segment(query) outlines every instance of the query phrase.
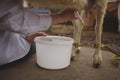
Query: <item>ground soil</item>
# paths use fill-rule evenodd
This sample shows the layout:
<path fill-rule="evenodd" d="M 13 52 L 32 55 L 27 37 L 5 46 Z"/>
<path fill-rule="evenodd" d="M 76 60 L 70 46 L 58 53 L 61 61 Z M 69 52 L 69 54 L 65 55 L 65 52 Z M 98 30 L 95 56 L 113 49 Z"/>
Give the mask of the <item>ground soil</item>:
<path fill-rule="evenodd" d="M 105 32 L 105 30 L 102 34 L 102 44 L 107 45 L 108 45 L 114 49 L 115 50 L 119 52 L 120 54 L 120 33 L 116 32 L 111 32 L 113 31 Z M 73 26 L 71 25 L 56 25 L 54 26 L 50 29 L 49 34 L 54 35 L 59 35 L 64 36 L 73 37 Z M 81 43 L 80 44 L 87 47 L 93 47 L 95 42 L 95 33 L 94 29 L 83 29 L 82 33 L 81 36 L 82 34 L 81 39 Z M 68 27 L 65 27 L 66 26 Z"/>
<path fill-rule="evenodd" d="M 92 66 L 92 62 L 94 51 L 93 45 L 94 43 L 95 38 L 94 31 L 83 31 L 82 36 L 81 43 L 83 46 L 81 49 L 79 54 L 77 54 L 76 59 L 77 60 L 71 61 L 71 62 L 69 66 L 63 69 L 57 70 L 50 70 L 39 67 L 41 66 L 36 65 L 36 54 L 33 54 L 23 58 L 23 60 L 18 60 L 20 61 L 1 67 L 0 68 L 0 80 L 120 80 L 120 67 L 115 67 L 112 63 L 112 58 L 113 54 L 110 52 L 102 50 L 103 59 L 103 63 L 102 63 L 100 68 L 93 68 Z M 116 33 L 108 32 L 103 32 L 102 43 L 111 45 L 112 47 L 113 45 L 113 49 L 120 51 L 120 34 Z M 71 37 L 72 34 L 70 30 L 73 30 L 71 29 L 67 29 L 67 32 L 62 35 L 65 35 Z M 52 30 L 57 32 L 53 32 L 49 31 L 53 36 L 53 34 L 58 35 L 59 31 L 55 30 Z M 61 33 L 61 30 L 60 31 Z"/>

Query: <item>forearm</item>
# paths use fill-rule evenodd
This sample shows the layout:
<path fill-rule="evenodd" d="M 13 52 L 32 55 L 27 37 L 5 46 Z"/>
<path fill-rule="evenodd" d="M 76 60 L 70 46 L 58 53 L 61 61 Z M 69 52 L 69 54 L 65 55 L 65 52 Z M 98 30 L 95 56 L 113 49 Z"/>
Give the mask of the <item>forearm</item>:
<path fill-rule="evenodd" d="M 54 24 L 61 23 L 75 19 L 77 19 L 76 15 L 75 17 L 75 11 L 77 10 L 71 9 L 67 9 L 69 10 L 65 10 L 56 14 L 51 14 L 52 19 L 52 23 L 50 24 Z"/>
<path fill-rule="evenodd" d="M 52 23 L 50 24 L 52 24 L 62 23 L 68 21 L 70 20 L 66 18 L 65 17 L 60 15 L 61 14 L 53 14 L 51 15 L 52 19 Z"/>

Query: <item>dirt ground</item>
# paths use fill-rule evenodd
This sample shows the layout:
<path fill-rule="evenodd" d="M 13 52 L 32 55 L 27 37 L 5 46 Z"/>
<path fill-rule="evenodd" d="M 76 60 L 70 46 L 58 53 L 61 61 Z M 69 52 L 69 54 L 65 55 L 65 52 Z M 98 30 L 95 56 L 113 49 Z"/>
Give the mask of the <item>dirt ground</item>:
<path fill-rule="evenodd" d="M 103 62 L 100 68 L 98 69 L 92 67 L 92 58 L 94 51 L 93 45 L 95 37 L 93 31 L 83 31 L 81 42 L 83 46 L 79 54 L 77 54 L 76 60 L 71 62 L 70 66 L 69 66 L 64 69 L 58 70 L 50 70 L 44 69 L 36 65 L 36 54 L 33 54 L 23 60 L 16 63 L 11 64 L 6 66 L 1 67 L 0 70 L 0 80 L 120 80 L 120 67 L 117 67 L 113 66 L 111 62 L 113 54 L 110 52 L 102 50 L 103 58 Z M 119 51 L 120 51 L 120 34 L 116 33 L 108 32 L 104 32 L 103 35 L 102 41 L 104 44 L 108 44 L 112 46 L 115 49 Z M 70 33 L 72 32 L 67 32 L 63 34 L 67 36 L 71 36 Z M 56 32 L 50 34 L 56 34 L 56 36 L 59 32 L 60 31 L 55 30 Z"/>
<path fill-rule="evenodd" d="M 116 32 L 103 32 L 102 35 L 102 44 L 107 45 L 108 45 L 118 52 L 120 53 L 120 33 Z M 54 26 L 50 29 L 49 34 L 53 35 L 57 35 L 64 36 L 73 37 L 73 26 L 69 25 L 56 25 Z M 87 47 L 93 47 L 95 42 L 95 33 L 93 29 L 89 28 L 90 29 L 83 29 L 82 34 L 81 41 L 81 45 Z M 68 27 L 65 27 L 66 26 Z"/>
<path fill-rule="evenodd" d="M 103 32 L 102 37 L 102 44 L 107 45 L 108 45 L 114 50 L 120 53 L 120 34 L 119 33 L 107 32 Z M 95 36 L 94 31 L 89 32 L 88 30 L 88 32 L 84 32 L 84 35 L 82 36 L 81 43 L 84 45 L 82 46 L 93 47 L 95 40 Z M 89 43 L 88 44 L 88 42 L 89 42 Z"/>

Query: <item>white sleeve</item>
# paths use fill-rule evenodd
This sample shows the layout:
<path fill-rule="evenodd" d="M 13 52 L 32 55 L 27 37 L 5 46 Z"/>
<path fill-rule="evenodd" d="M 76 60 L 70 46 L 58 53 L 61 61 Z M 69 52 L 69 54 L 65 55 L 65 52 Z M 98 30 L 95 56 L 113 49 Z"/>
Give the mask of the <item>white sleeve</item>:
<path fill-rule="evenodd" d="M 24 27 L 28 28 L 27 29 L 26 33 L 33 33 L 39 31 L 41 31 L 48 30 L 51 24 L 51 16 L 49 15 L 40 15 L 29 11 L 25 11 L 25 18 L 24 25 L 25 23 Z M 25 25 L 26 25 L 26 26 L 25 27 Z"/>
<path fill-rule="evenodd" d="M 51 23 L 51 16 L 49 15 L 41 15 L 28 11 L 23 10 L 19 10 L 15 11 L 17 10 L 15 9 L 10 11 L 14 12 L 9 15 L 9 13 L 3 20 L 3 22 L 0 22 L 0 27 L 1 25 L 0 29 L 8 30 L 19 33 L 23 36 L 25 36 L 29 34 L 34 33 L 38 31 L 42 31 L 46 30 L 50 27 Z"/>

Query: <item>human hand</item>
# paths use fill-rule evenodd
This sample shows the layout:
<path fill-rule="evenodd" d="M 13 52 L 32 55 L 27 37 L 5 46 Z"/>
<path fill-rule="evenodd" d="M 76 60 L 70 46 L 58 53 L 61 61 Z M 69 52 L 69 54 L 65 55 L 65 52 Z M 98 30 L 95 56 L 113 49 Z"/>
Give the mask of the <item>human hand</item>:
<path fill-rule="evenodd" d="M 38 36 L 47 36 L 47 34 L 43 32 L 36 32 L 36 33 L 26 36 L 26 38 L 25 38 L 28 42 L 33 43 L 34 43 L 34 38 Z"/>

